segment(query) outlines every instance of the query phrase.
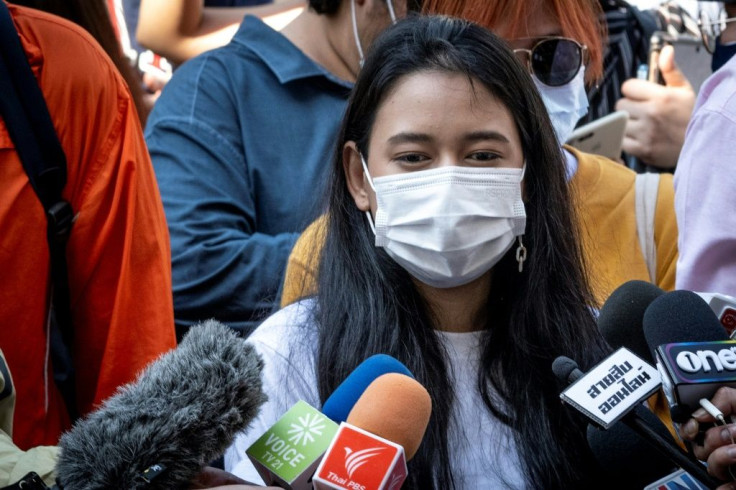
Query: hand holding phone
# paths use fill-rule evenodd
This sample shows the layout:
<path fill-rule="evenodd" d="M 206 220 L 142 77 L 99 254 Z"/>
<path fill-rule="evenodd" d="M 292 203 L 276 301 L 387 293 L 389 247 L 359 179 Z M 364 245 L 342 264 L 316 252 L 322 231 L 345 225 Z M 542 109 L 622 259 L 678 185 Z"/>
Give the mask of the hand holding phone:
<path fill-rule="evenodd" d="M 651 35 L 650 41 L 649 58 L 648 57 L 649 65 L 649 69 L 647 79 L 650 82 L 662 85 L 666 84 L 665 83 L 660 72 L 659 63 L 659 59 L 661 51 L 664 45 L 664 39 L 661 32 L 656 32 Z"/>
<path fill-rule="evenodd" d="M 646 164 L 656 167 L 666 169 L 675 167 L 684 139 L 685 132 L 695 101 L 695 93 L 690 84 L 674 62 L 674 50 L 672 46 L 662 46 L 652 58 L 656 58 L 655 73 L 650 65 L 648 76 L 658 72 L 664 80 L 664 85 L 653 83 L 647 80 L 630 79 L 625 82 L 621 89 L 623 97 L 616 103 L 616 109 L 625 111 L 630 115 L 626 126 L 623 149 L 627 154 L 637 157 Z"/>
<path fill-rule="evenodd" d="M 582 126 L 576 129 L 567 140 L 567 144 L 587 153 L 598 154 L 614 160 L 620 160 L 623 141 L 628 114 L 623 111 L 616 111 Z"/>

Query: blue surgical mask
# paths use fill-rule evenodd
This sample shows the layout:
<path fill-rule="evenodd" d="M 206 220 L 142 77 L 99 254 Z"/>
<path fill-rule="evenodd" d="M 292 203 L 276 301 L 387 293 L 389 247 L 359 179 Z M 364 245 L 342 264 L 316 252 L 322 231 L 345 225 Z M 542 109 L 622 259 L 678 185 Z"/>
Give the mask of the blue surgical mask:
<path fill-rule="evenodd" d="M 532 74 L 532 78 L 543 100 L 556 134 L 559 144 L 563 145 L 572 133 L 578 121 L 587 114 L 589 105 L 585 85 L 584 74 L 585 70 L 581 68 L 576 76 L 570 83 L 558 87 L 554 87 L 543 84 Z"/>

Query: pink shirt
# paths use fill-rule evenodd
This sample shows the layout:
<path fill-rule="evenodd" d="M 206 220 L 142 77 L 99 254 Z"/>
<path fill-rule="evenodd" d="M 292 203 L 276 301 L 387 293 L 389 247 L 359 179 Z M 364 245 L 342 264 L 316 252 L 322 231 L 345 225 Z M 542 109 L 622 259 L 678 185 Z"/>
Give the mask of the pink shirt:
<path fill-rule="evenodd" d="M 732 58 L 729 62 L 707 79 L 701 87 L 674 177 L 675 191 L 675 206 L 679 231 L 679 259 L 677 263 L 676 288 L 707 292 L 716 292 L 736 296 L 736 58 Z"/>

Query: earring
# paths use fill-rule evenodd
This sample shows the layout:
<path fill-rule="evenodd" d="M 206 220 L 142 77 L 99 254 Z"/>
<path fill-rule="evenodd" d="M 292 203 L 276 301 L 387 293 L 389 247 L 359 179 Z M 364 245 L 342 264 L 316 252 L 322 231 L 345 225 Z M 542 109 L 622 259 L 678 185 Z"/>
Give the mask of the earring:
<path fill-rule="evenodd" d="M 526 262 L 527 256 L 527 250 L 522 241 L 522 234 L 516 238 L 518 238 L 518 246 L 516 252 L 516 260 L 519 265 L 519 273 L 523 272 L 523 264 L 525 260 Z"/>

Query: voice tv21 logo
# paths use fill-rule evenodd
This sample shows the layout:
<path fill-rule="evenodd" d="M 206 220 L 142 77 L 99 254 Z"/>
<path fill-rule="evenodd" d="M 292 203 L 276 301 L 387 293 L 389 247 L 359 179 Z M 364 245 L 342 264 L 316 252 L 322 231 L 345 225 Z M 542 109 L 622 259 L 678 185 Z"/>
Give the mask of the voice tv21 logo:
<path fill-rule="evenodd" d="M 298 481 L 311 475 L 331 442 L 338 428 L 335 423 L 304 401 L 299 401 L 288 411 L 245 452 L 267 484 L 288 484 L 290 488 Z"/>
<path fill-rule="evenodd" d="M 328 450 L 313 479 L 314 490 L 340 489 L 345 490 L 399 490 L 407 475 L 407 471 L 403 447 L 399 445 L 369 433 L 348 423 L 342 423 L 332 444 Z"/>

